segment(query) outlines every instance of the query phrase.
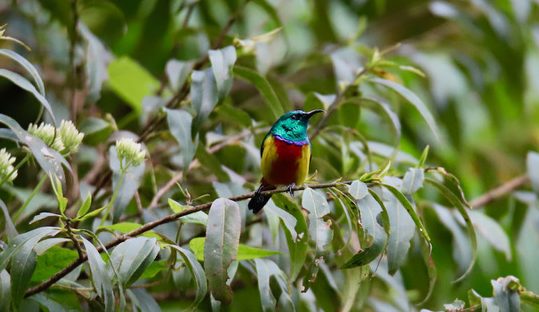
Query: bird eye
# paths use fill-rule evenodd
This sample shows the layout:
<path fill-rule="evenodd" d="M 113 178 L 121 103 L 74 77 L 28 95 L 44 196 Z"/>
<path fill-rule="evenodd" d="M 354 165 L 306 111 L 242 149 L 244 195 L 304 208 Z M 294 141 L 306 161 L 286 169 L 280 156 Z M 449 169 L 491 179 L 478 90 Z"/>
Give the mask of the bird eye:
<path fill-rule="evenodd" d="M 295 120 L 298 120 L 299 118 L 299 116 L 297 115 L 292 115 L 292 117 L 291 118 Z"/>

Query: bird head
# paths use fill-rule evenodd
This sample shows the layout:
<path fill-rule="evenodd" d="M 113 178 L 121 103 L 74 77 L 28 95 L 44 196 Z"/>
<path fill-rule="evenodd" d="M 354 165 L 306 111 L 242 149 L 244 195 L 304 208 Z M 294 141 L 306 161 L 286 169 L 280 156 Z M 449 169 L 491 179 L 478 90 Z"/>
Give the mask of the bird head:
<path fill-rule="evenodd" d="M 276 121 L 272 127 L 271 132 L 274 135 L 276 135 L 284 139 L 289 140 L 295 142 L 299 142 L 308 140 L 307 133 L 308 120 L 316 114 L 324 111 L 320 109 L 316 109 L 311 111 L 307 112 L 300 110 L 296 110 L 288 112 L 283 115 Z"/>

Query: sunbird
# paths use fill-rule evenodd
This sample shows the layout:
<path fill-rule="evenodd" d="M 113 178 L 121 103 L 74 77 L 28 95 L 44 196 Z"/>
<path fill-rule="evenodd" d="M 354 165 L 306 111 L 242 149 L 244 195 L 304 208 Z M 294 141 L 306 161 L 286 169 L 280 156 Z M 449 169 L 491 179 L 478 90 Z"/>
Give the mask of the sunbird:
<path fill-rule="evenodd" d="M 321 108 L 307 112 L 300 110 L 296 110 L 288 112 L 283 115 L 274 123 L 269 131 L 265 136 L 260 148 L 262 177 L 261 184 L 249 202 L 248 207 L 253 213 L 257 213 L 261 210 L 271 197 L 271 195 L 262 194 L 263 191 L 275 189 L 277 186 L 284 185 L 288 186 L 289 191 L 292 195 L 293 188 L 298 185 L 302 185 L 308 174 L 311 157 L 311 150 L 309 138 L 307 132 L 308 122 L 315 114 L 324 112 Z"/>

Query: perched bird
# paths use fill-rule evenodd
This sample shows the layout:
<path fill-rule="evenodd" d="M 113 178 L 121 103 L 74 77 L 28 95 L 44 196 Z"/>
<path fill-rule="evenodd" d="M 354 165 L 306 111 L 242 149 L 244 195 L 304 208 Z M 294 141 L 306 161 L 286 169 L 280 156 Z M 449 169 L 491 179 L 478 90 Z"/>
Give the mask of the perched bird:
<path fill-rule="evenodd" d="M 309 170 L 309 165 L 311 157 L 310 142 L 307 133 L 307 128 L 309 119 L 316 114 L 324 111 L 318 109 L 308 112 L 297 110 L 288 112 L 279 118 L 273 125 L 265 137 L 260 148 L 261 156 L 261 167 L 263 176 L 261 180 L 261 184 L 248 204 L 248 208 L 255 213 L 259 212 L 272 196 L 262 194 L 263 191 L 274 189 L 280 185 L 287 185 L 291 194 L 293 188 L 297 185 L 302 185 L 306 178 Z"/>

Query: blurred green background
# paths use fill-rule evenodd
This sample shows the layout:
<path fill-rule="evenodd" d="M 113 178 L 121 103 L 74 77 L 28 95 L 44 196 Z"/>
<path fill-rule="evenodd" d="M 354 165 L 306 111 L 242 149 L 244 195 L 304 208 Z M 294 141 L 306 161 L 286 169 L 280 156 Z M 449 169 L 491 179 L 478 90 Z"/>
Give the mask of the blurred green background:
<path fill-rule="evenodd" d="M 0 0 L 0 24 L 8 24 L 7 35 L 21 40 L 32 48 L 31 53 L 12 43 L 1 43 L 24 55 L 40 69 L 51 102 L 60 119 L 69 117 L 68 103 L 71 95 L 65 87 L 73 84 L 70 57 L 72 52 L 77 70 L 85 70 L 84 62 L 91 62 L 90 85 L 98 88 L 87 95 L 84 111 L 77 118 L 81 120 L 88 116 L 102 117 L 110 112 L 119 127 L 135 131 L 144 117 L 129 98 L 137 93 L 125 94 L 113 79 L 117 74 L 109 62 L 116 64 L 126 56 L 140 65 L 140 71 L 135 79 L 147 81 L 150 91 L 163 76 L 169 59 L 186 60 L 199 59 L 215 42 L 216 38 L 231 16 L 238 16 L 223 42 L 230 44 L 235 40 L 251 38 L 282 27 L 281 31 L 269 41 L 255 45 L 256 55 L 239 58 L 238 63 L 255 68 L 265 74 L 285 107 L 303 107 L 313 93 L 333 94 L 338 86 L 332 60 L 339 52 L 349 66 L 364 62 L 373 48 L 388 50 L 387 58 L 404 65 L 415 66 L 425 72 L 425 78 L 413 72 L 397 72 L 390 67 L 379 75 L 403 84 L 415 92 L 430 108 L 442 133 L 441 141 L 434 140 L 418 113 L 406 106 L 398 106 L 402 125 L 401 150 L 418 158 L 425 144 L 432 145 L 428 163 L 444 167 L 460 179 L 467 197 L 471 199 L 526 171 L 526 153 L 539 149 L 539 6 L 537 1 L 525 0 L 418 1 L 364 0 L 334 1 L 312 0 L 251 1 L 245 5 L 243 0 L 208 0 L 192 1 L 172 0 L 118 1 L 78 0 L 80 19 L 95 36 L 92 48 L 70 50 L 70 37 L 79 35 L 69 32 L 72 21 L 70 0 Z M 472 288 L 486 297 L 492 293 L 490 281 L 500 276 L 515 275 L 531 290 L 539 293 L 539 275 L 536 266 L 539 256 L 539 217 L 534 196 L 526 191 L 492 203 L 482 209 L 500 224 L 510 240 L 510 252 L 505 254 L 488 245 L 489 228 L 480 229 L 479 259 L 471 275 L 459 284 L 452 284 L 457 272 L 469 259 L 470 247 L 461 229 L 448 225 L 435 209 L 425 209 L 426 222 L 434 241 L 434 259 L 438 268 L 438 282 L 427 307 L 437 309 L 457 298 L 465 299 Z M 221 124 L 228 134 L 241 132 L 245 125 L 229 116 L 253 118 L 267 124 L 274 119 L 260 107 L 261 100 L 252 86 L 239 82 L 232 87 L 231 97 L 223 104 L 231 108 L 232 114 L 218 113 L 210 127 Z M 11 116 L 24 126 L 35 120 L 40 108 L 33 97 L 3 78 L 0 82 L 0 113 Z M 407 289 L 426 289 L 425 275 L 417 270 L 418 254 L 412 254 L 400 272 Z M 375 117 L 367 114 L 362 119 L 360 128 L 366 138 L 391 144 L 388 128 Z M 250 289 L 237 291 L 235 304 L 249 304 Z M 8 59 L 0 58 L 0 67 L 20 72 Z M 319 169 L 322 178 L 335 178 L 330 170 Z M 399 102 L 397 94 L 388 94 L 386 101 Z M 240 170 L 241 164 L 227 163 L 230 168 Z M 257 175 L 253 173 L 246 177 L 255 184 Z M 337 116 L 330 121 L 331 126 L 342 121 Z M 348 58 L 349 48 L 360 52 Z M 22 179 L 31 179 L 31 172 L 26 172 Z M 418 300 L 419 295 L 412 292 L 409 296 Z M 193 14 L 185 25 L 186 14 Z M 219 157 L 226 160 L 226 149 Z"/>

